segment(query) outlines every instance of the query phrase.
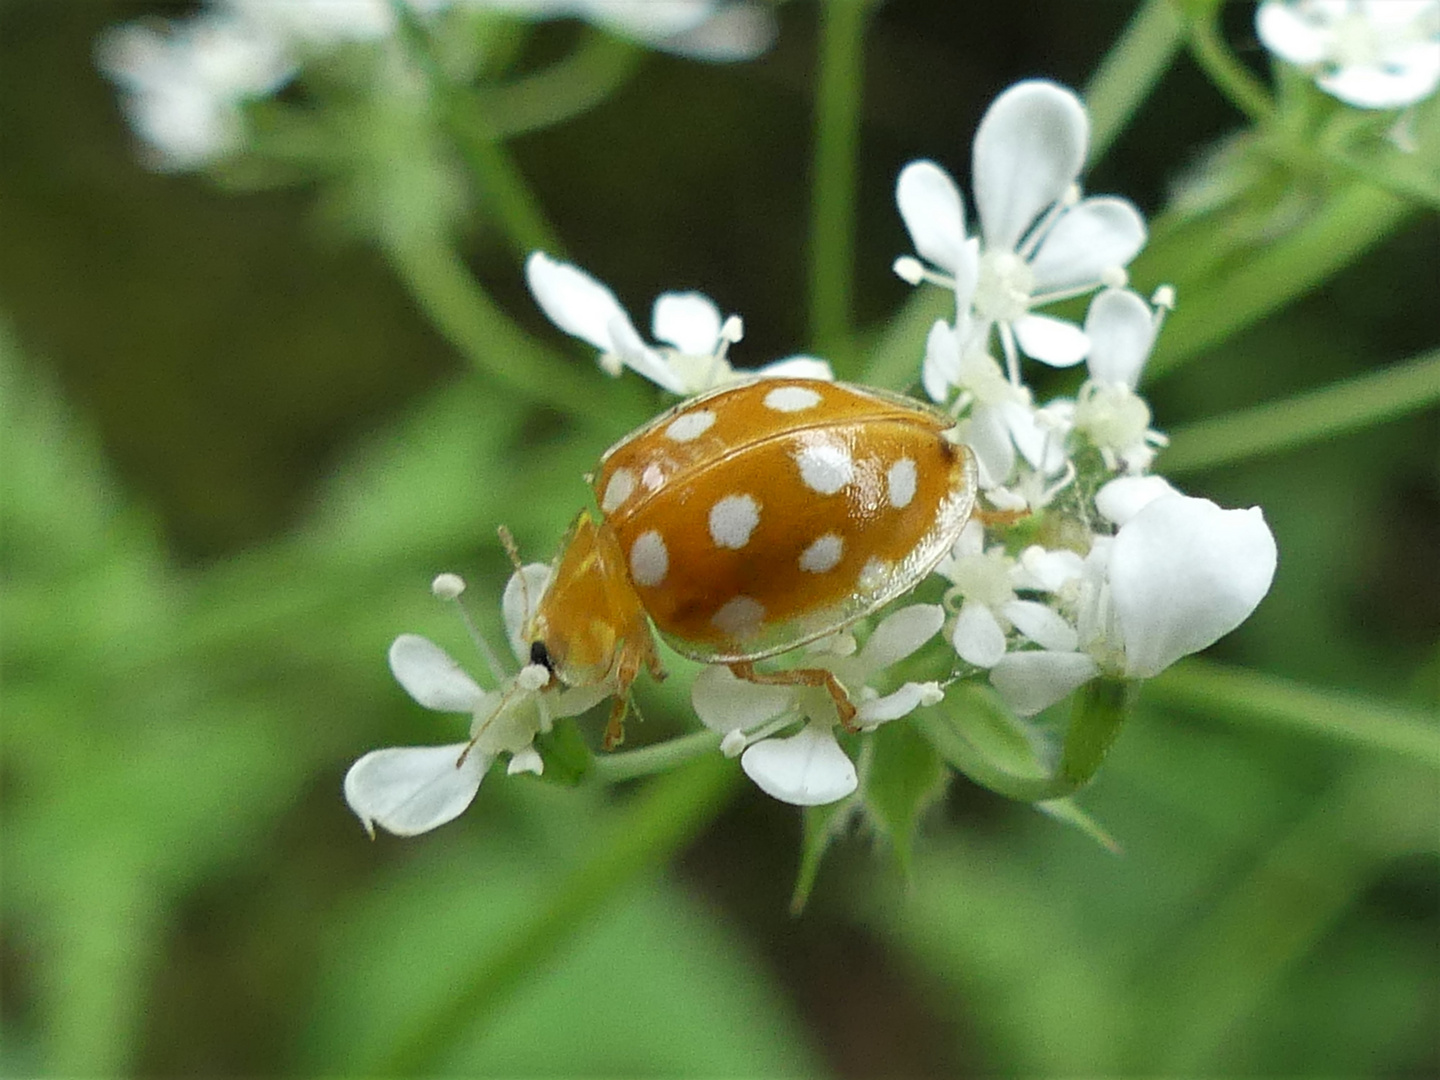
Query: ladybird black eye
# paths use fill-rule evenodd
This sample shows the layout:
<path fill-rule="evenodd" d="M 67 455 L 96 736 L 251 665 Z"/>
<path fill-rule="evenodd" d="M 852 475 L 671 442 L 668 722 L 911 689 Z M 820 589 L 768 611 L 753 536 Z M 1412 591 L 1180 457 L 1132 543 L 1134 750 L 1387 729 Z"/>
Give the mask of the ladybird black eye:
<path fill-rule="evenodd" d="M 555 670 L 545 642 L 536 640 L 530 645 L 530 663 L 540 665 L 553 674 Z"/>

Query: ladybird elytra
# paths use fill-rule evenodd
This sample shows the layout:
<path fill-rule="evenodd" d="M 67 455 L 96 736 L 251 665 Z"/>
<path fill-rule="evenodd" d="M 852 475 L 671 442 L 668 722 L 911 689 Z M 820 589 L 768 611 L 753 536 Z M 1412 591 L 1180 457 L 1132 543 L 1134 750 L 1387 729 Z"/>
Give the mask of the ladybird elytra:
<path fill-rule="evenodd" d="M 853 623 L 918 584 L 949 550 L 975 508 L 976 466 L 972 451 L 953 440 L 953 418 L 916 400 L 849 384 L 800 379 L 761 379 L 723 387 L 678 404 L 622 440 L 604 454 L 592 482 L 602 521 L 582 513 L 562 550 L 533 627 L 562 681 L 575 686 L 614 678 L 618 698 L 606 744 L 619 735 L 626 691 L 642 665 L 659 670 L 646 617 L 679 653 L 703 662 L 729 664 L 742 678 L 828 684 L 844 720 L 854 714 L 837 683 L 818 669 L 757 675 L 751 662 L 795 648 Z"/>

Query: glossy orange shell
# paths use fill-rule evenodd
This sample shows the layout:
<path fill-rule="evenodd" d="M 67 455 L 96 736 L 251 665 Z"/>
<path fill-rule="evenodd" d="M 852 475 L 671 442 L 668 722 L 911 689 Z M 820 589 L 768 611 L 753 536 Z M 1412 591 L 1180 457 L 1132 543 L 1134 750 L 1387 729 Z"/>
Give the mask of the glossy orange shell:
<path fill-rule="evenodd" d="M 974 454 L 948 437 L 954 419 L 915 400 L 847 384 L 797 379 L 764 379 L 716 390 L 678 405 L 611 448 L 592 482 L 644 610 L 677 652 L 706 662 L 731 662 L 768 657 L 841 629 L 916 585 L 949 550 L 972 512 L 976 487 Z"/>

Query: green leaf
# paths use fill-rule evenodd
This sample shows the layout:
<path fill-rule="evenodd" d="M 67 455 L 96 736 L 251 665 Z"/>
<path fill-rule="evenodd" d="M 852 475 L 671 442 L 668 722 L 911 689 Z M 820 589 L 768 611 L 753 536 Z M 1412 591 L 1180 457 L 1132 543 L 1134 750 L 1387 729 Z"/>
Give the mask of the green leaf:
<path fill-rule="evenodd" d="M 541 778 L 545 781 L 570 786 L 578 784 L 590 770 L 593 759 L 575 718 L 563 718 L 555 722 L 551 732 L 539 734 L 535 740 L 535 745 L 544 762 L 545 768 Z"/>
<path fill-rule="evenodd" d="M 872 750 L 863 786 L 863 806 L 868 819 L 891 844 L 902 872 L 908 877 L 911 868 L 914 835 L 922 813 L 941 798 L 947 785 L 949 773 L 934 746 L 905 719 L 881 726 L 872 737 Z"/>
<path fill-rule="evenodd" d="M 1077 691 L 1073 699 L 1072 714 L 1062 753 L 1059 774 L 1077 787 L 1082 786 L 1092 778 L 1108 753 L 1133 706 L 1139 683 L 1101 677 L 1088 682 Z"/>
<path fill-rule="evenodd" d="M 1040 802 L 1035 804 L 1037 810 L 1056 820 L 1074 827 L 1113 854 L 1122 854 L 1122 848 L 1109 832 L 1092 816 L 1078 805 L 1072 797 Z"/>
<path fill-rule="evenodd" d="M 846 799 L 826 805 L 806 807 L 803 814 L 803 833 L 801 863 L 790 904 L 791 915 L 798 915 L 803 912 L 814 886 L 822 859 L 831 842 L 842 833 L 848 823 L 856 805 L 856 796 L 851 796 Z"/>

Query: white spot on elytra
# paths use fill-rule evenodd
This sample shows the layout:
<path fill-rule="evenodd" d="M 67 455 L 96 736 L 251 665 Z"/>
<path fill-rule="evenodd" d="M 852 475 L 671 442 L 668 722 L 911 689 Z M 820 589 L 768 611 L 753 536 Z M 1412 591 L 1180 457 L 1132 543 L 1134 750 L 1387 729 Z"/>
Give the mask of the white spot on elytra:
<path fill-rule="evenodd" d="M 759 507 L 753 497 L 742 494 L 726 496 L 715 503 L 709 512 L 709 529 L 713 542 L 720 547 L 738 550 L 746 545 L 759 520 Z"/>
<path fill-rule="evenodd" d="M 902 509 L 909 504 L 915 495 L 917 483 L 917 472 L 915 462 L 909 458 L 902 458 L 888 469 L 887 477 L 889 501 L 893 508 Z"/>
<path fill-rule="evenodd" d="M 663 581 L 668 571 L 668 552 L 663 539 L 658 532 L 651 530 L 640 535 L 632 546 L 630 554 L 630 564 L 631 576 L 636 583 L 643 586 L 654 586 Z"/>
<path fill-rule="evenodd" d="M 646 466 L 641 476 L 641 482 L 646 489 L 653 492 L 663 485 L 665 481 L 665 475 L 663 469 L 658 465 L 653 463 Z"/>
<path fill-rule="evenodd" d="M 769 390 L 762 402 L 767 408 L 784 413 L 799 412 L 813 407 L 821 401 L 821 395 L 812 389 L 800 386 L 788 385 Z"/>
<path fill-rule="evenodd" d="M 819 494 L 834 495 L 852 480 L 854 472 L 853 462 L 846 447 L 831 443 L 820 443 L 805 446 L 796 456 L 802 479 L 808 488 Z"/>
<path fill-rule="evenodd" d="M 758 630 L 763 620 L 765 612 L 763 605 L 751 598 L 744 596 L 736 596 L 724 604 L 712 617 L 711 622 L 718 629 L 734 638 L 742 639 L 752 635 Z"/>
<path fill-rule="evenodd" d="M 888 564 L 877 558 L 871 558 L 865 563 L 858 577 L 857 583 L 859 588 L 862 592 L 877 592 L 885 583 L 890 569 Z"/>
<path fill-rule="evenodd" d="M 634 491 L 636 486 L 636 477 L 632 471 L 623 467 L 617 469 L 612 473 L 602 497 L 601 506 L 602 511 L 607 514 L 611 513 L 624 503 Z"/>
<path fill-rule="evenodd" d="M 837 535 L 832 533 L 823 535 L 806 548 L 800 557 L 799 563 L 801 570 L 812 573 L 823 573 L 831 570 L 838 564 L 843 553 L 843 540 Z"/>
<path fill-rule="evenodd" d="M 714 413 L 708 410 L 701 410 L 682 415 L 672 422 L 665 430 L 666 437 L 677 442 L 688 442 L 697 438 L 712 427 L 716 418 Z"/>

